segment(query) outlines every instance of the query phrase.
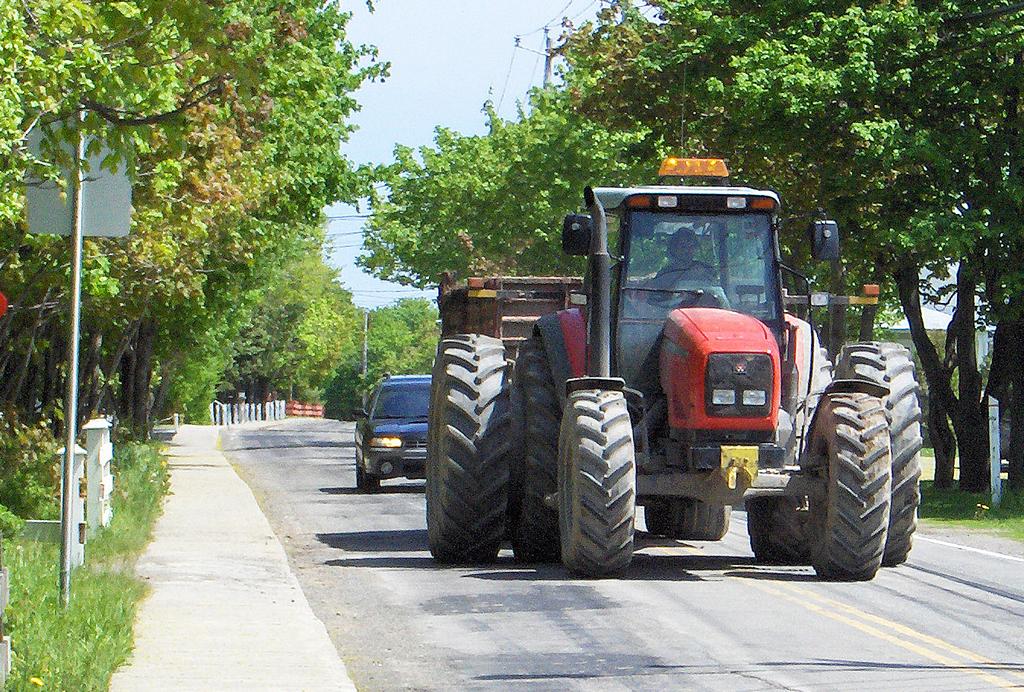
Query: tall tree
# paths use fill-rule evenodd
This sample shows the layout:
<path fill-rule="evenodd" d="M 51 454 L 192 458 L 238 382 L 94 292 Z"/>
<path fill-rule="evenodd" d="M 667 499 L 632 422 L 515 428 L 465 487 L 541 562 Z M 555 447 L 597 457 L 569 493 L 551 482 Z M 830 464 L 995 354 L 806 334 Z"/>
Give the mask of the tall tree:
<path fill-rule="evenodd" d="M 85 109 L 84 130 L 101 136 L 136 172 L 132 236 L 122 241 L 86 242 L 82 411 L 113 411 L 143 435 L 155 408 L 172 398 L 210 398 L 231 358 L 232 347 L 258 299 L 257 289 L 270 284 L 278 266 L 303 248 L 316 254 L 322 240 L 322 207 L 337 200 L 354 200 L 367 192 L 369 175 L 352 167 L 339 148 L 351 130 L 348 120 L 356 106 L 351 93 L 364 81 L 385 73 L 372 50 L 351 45 L 346 36 L 347 17 L 336 5 L 300 0 L 285 3 L 248 0 L 203 5 L 181 0 L 102 2 L 32 0 L 0 7 L 0 59 L 13 77 L 0 91 L 0 286 L 14 297 L 11 313 L 0 321 L 0 399 L 18 405 L 26 414 L 59 419 L 68 257 L 62 241 L 24 235 L 20 183 L 27 170 L 44 176 L 53 171 L 31 157 L 24 144 L 27 130 Z M 44 158 L 52 155 L 62 134 L 53 130 L 44 143 Z"/>
<path fill-rule="evenodd" d="M 420 286 L 438 282 L 444 271 L 458 274 L 520 272 L 540 274 L 581 271 L 581 265 L 561 254 L 559 242 L 562 217 L 581 206 L 583 187 L 596 181 L 613 184 L 649 177 L 650 166 L 637 167 L 635 152 L 648 146 L 645 131 L 613 133 L 573 114 L 564 95 L 549 91 L 537 91 L 532 94 L 530 112 L 521 111 L 517 121 L 502 121 L 488 104 L 488 134 L 470 137 L 440 128 L 433 146 L 415 150 L 400 145 L 395 151 L 396 163 L 384 171 L 388 195 L 374 200 L 360 264 L 382 277 Z"/>

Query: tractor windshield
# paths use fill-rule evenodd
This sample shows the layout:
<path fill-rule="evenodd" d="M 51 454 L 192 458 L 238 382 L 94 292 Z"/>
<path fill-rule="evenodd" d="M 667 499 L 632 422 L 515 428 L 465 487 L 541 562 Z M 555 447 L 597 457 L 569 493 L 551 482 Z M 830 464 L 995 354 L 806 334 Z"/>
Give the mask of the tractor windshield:
<path fill-rule="evenodd" d="M 624 271 L 621 276 L 621 297 L 620 320 L 662 320 L 669 311 L 678 307 L 700 306 L 725 308 L 748 314 L 770 324 L 777 322 L 781 317 L 772 231 L 768 214 L 680 214 L 639 211 L 630 214 Z"/>

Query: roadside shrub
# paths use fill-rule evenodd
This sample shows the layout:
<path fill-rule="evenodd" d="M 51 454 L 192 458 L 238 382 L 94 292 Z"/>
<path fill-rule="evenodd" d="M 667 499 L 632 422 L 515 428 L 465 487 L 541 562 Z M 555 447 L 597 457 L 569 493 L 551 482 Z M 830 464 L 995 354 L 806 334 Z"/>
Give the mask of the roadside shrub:
<path fill-rule="evenodd" d="M 2 411 L 0 415 L 0 503 L 7 512 L 0 512 L 0 529 L 6 530 L 14 527 L 4 515 L 12 514 L 23 519 L 53 519 L 58 517 L 59 511 L 60 463 L 57 453 L 59 447 L 44 422 L 32 425 L 22 424 L 12 411 Z"/>
<path fill-rule="evenodd" d="M 19 536 L 24 526 L 24 520 L 13 513 L 6 507 L 0 504 L 0 537 L 7 539 Z"/>

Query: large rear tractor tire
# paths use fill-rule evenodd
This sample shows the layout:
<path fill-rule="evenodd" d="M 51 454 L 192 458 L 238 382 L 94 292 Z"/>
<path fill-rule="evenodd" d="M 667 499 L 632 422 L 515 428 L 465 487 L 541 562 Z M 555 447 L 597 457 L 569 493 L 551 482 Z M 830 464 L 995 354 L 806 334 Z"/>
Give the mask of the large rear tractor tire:
<path fill-rule="evenodd" d="M 632 428 L 625 398 L 619 391 L 580 390 L 571 394 L 566 405 L 560 428 L 558 477 L 561 556 L 564 564 L 571 572 L 590 577 L 601 577 L 620 572 L 630 565 L 633 553 L 636 498 L 636 474 Z"/>
<path fill-rule="evenodd" d="M 664 498 L 645 505 L 644 510 L 646 527 L 649 533 L 675 539 L 686 540 L 715 541 L 721 540 L 728 533 L 732 507 L 727 505 L 707 503 L 688 498 Z"/>
<path fill-rule="evenodd" d="M 801 498 L 791 497 L 763 497 L 750 499 L 746 502 L 748 534 L 751 548 L 758 563 L 771 564 L 797 565 L 810 563 L 810 550 L 807 533 L 807 521 L 809 513 Z"/>
<path fill-rule="evenodd" d="M 802 464 L 808 473 L 821 479 L 823 492 L 811 496 L 808 527 L 811 562 L 818 576 L 824 579 L 843 581 L 865 581 L 873 578 L 882 563 L 889 521 L 891 485 L 890 441 L 884 407 L 877 397 L 860 393 L 829 394 L 820 403 Z"/>
<path fill-rule="evenodd" d="M 844 347 L 837 364 L 837 377 L 866 379 L 888 387 L 890 392 L 883 400 L 890 430 L 892 463 L 892 490 L 890 520 L 883 562 L 883 566 L 895 566 L 905 562 L 912 547 L 912 541 L 917 525 L 917 514 L 921 498 L 919 489 L 921 472 L 920 453 L 923 443 L 921 424 L 920 388 L 916 376 L 914 362 L 908 350 L 900 344 L 869 342 L 851 344 Z"/>
<path fill-rule="evenodd" d="M 507 365 L 502 341 L 479 335 L 458 335 L 446 338 L 440 343 L 433 371 L 426 472 L 426 496 L 428 541 L 431 553 L 441 563 L 486 563 L 495 559 L 506 532 L 510 471 L 509 467 L 510 425 L 509 387 L 506 382 Z"/>
<path fill-rule="evenodd" d="M 558 446 L 561 411 L 551 370 L 540 337 L 534 336 L 521 344 L 516 362 L 516 385 L 520 393 L 522 408 L 522 450 L 517 462 L 522 465 L 518 472 L 519 502 L 516 525 L 512 527 L 512 543 L 517 560 L 525 562 L 553 562 L 558 560 L 560 555 L 558 512 L 556 508 L 548 505 L 546 499 L 558 491 Z"/>

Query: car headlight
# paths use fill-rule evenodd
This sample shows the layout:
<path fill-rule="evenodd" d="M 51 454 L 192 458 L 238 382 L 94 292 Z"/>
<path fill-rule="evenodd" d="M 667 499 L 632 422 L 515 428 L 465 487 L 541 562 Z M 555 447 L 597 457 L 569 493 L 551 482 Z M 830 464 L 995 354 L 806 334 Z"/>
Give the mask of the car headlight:
<path fill-rule="evenodd" d="M 401 437 L 389 436 L 383 436 L 379 437 L 372 437 L 368 444 L 372 447 L 393 448 L 399 448 L 403 445 Z"/>

